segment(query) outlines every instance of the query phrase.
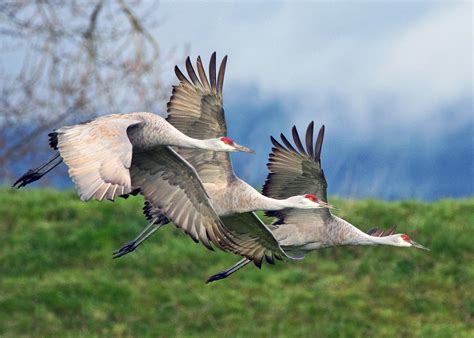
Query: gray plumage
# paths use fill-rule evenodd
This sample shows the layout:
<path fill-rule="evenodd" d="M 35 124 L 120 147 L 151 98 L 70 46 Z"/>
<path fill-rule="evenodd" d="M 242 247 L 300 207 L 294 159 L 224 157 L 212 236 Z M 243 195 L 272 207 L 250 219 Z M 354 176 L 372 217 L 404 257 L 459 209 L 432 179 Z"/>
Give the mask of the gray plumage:
<path fill-rule="evenodd" d="M 391 246 L 426 248 L 410 239 L 406 234 L 394 234 L 396 226 L 386 231 L 374 228 L 365 233 L 346 221 L 332 214 L 327 208 L 308 210 L 288 209 L 266 212 L 267 216 L 277 218 L 269 227 L 279 243 L 282 250 L 293 257 L 303 258 L 305 254 L 310 251 L 328 247 L 351 245 L 393 245 Z M 291 195 L 305 192 L 316 196 L 327 203 L 327 184 L 324 173 L 321 167 L 321 152 L 325 129 L 323 125 L 319 131 L 316 143 L 313 148 L 313 136 L 314 124 L 312 121 L 307 128 L 305 140 L 306 150 L 302 143 L 295 126 L 292 131 L 294 147 L 282 133 L 280 136 L 282 143 L 271 137 L 273 146 L 267 166 L 269 172 L 262 193 L 273 198 L 284 198 Z M 249 262 L 244 258 L 232 267 L 208 278 L 208 282 L 225 278 L 237 271 Z"/>
<path fill-rule="evenodd" d="M 238 240 L 233 237 L 232 233 L 226 230 L 212 206 L 201 182 L 194 168 L 169 146 L 178 146 L 184 148 L 191 147 L 219 151 L 251 151 L 235 143 L 231 145 L 225 143 L 220 138 L 194 139 L 182 133 L 161 117 L 150 113 L 130 113 L 121 115 L 107 115 L 86 123 L 60 128 L 50 135 L 50 145 L 57 150 L 61 158 L 68 167 L 69 174 L 75 184 L 81 199 L 113 200 L 117 197 L 131 193 L 138 189 L 145 199 L 158 206 L 163 214 L 181 228 L 195 240 L 203 243 L 206 247 L 211 248 L 210 241 L 223 250 L 240 254 Z M 48 167 L 46 172 L 36 171 L 40 177 L 53 168 Z M 253 260 L 253 254 L 244 255 Z"/>
<path fill-rule="evenodd" d="M 301 194 L 294 194 L 300 196 L 288 196 L 282 199 L 275 199 L 264 196 L 235 175 L 229 154 L 178 147 L 174 147 L 177 153 L 183 157 L 197 172 L 210 199 L 212 206 L 230 232 L 236 237 L 241 245 L 241 256 L 253 255 L 255 264 L 260 267 L 262 259 L 266 258 L 268 262 L 273 262 L 273 257 L 280 258 L 287 255 L 280 247 L 271 231 L 260 220 L 252 211 L 259 210 L 281 210 L 289 207 L 310 209 L 324 206 L 307 199 Z M 168 114 L 167 121 L 183 133 L 197 139 L 211 138 L 227 134 L 227 127 L 224 113 L 222 92 L 227 56 L 223 58 L 217 74 L 216 69 L 216 54 L 212 53 L 209 68 L 210 79 L 207 78 L 200 56 L 197 60 L 197 75 L 188 56 L 186 63 L 186 68 L 189 78 L 185 76 L 176 65 L 175 70 L 176 75 L 180 81 L 179 85 L 173 87 L 172 95 L 168 104 Z M 122 256 L 134 250 L 147 238 L 169 220 L 163 218 L 157 205 L 151 203 L 145 210 L 148 219 L 159 219 L 154 226 L 149 226 L 136 238 L 125 245 L 114 253 L 114 258 Z"/>
<path fill-rule="evenodd" d="M 283 198 L 289 194 L 296 194 L 303 191 L 314 195 L 327 203 L 327 182 L 321 166 L 321 152 L 324 136 L 325 126 L 320 128 L 315 146 L 312 145 L 314 123 L 310 122 L 306 132 L 306 150 L 303 146 L 296 127 L 292 127 L 292 135 L 297 151 L 282 133 L 281 138 L 284 146 L 272 137 L 271 140 L 273 145 L 272 152 L 269 156 L 268 173 L 263 189 L 263 194 L 276 198 Z M 369 245 L 386 244 L 382 241 L 376 240 L 381 237 L 370 235 L 376 233 L 392 236 L 392 230 L 386 234 L 377 229 L 369 234 L 365 233 L 349 223 L 331 213 L 329 209 L 302 210 L 292 209 L 284 209 L 286 210 L 266 212 L 267 216 L 276 217 L 272 231 L 277 238 L 283 249 L 290 252 L 297 252 L 300 256 L 309 251 L 327 247 L 349 245 Z"/>
<path fill-rule="evenodd" d="M 191 81 L 187 79 L 179 69 L 175 67 L 176 74 L 180 82 L 179 86 L 174 86 L 171 98 L 168 104 L 168 114 L 167 121 L 185 134 L 197 139 L 203 139 L 220 135 L 227 135 L 227 128 L 223 103 L 222 90 L 227 56 L 224 57 L 220 66 L 216 82 L 216 54 L 213 53 L 209 64 L 210 82 L 209 87 L 200 56 L 197 60 L 197 66 L 199 78 L 193 68 L 189 56 L 186 61 L 186 68 Z M 261 194 L 251 186 L 235 175 L 229 154 L 206 151 L 199 151 L 179 147 L 175 150 L 196 169 L 203 183 L 217 213 L 221 216 L 257 210 L 279 210 L 290 207 L 299 208 L 316 208 L 318 204 L 312 203 L 303 197 L 304 193 L 289 195 L 281 199 L 270 198 Z"/>

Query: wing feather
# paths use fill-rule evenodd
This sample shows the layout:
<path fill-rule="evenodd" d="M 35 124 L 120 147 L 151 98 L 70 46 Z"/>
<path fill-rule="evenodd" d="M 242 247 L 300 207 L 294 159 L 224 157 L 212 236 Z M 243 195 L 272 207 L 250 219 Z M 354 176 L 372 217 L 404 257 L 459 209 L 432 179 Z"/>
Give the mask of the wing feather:
<path fill-rule="evenodd" d="M 273 251 L 279 255 L 284 255 L 270 230 L 262 223 L 242 224 L 246 220 L 230 218 L 224 222 L 219 218 L 214 210 L 195 169 L 170 147 L 161 146 L 146 150 L 134 150 L 130 172 L 133 184 L 140 187 L 140 193 L 144 195 L 146 202 L 144 209 L 146 216 L 154 218 L 160 216 L 167 218 L 193 239 L 212 249 L 211 242 L 220 249 L 240 255 L 252 260 L 257 264 L 261 264 L 262 258 L 266 255 L 273 255 Z"/>
<path fill-rule="evenodd" d="M 268 226 L 264 224 L 256 214 L 252 212 L 219 217 L 225 226 L 226 231 L 230 232 L 234 238 L 238 239 L 238 243 L 240 250 L 242 256 L 264 257 L 269 264 L 274 264 L 274 258 L 282 260 L 282 256 L 290 258 L 281 248 Z M 160 220 L 166 219 L 161 210 L 146 200 L 143 210 L 147 220 L 159 219 Z M 198 230 L 199 234 L 198 238 L 207 238 L 205 227 Z M 187 219 L 177 219 L 176 222 L 182 224 L 188 221 Z M 188 223 L 193 224 L 195 219 L 190 219 Z M 189 213 L 185 213 L 185 217 L 190 217 Z"/>
<path fill-rule="evenodd" d="M 132 188 L 129 171 L 132 157 L 132 145 L 128 137 L 127 130 L 133 126 L 143 125 L 143 120 L 125 115 L 109 115 L 84 124 L 69 126 L 58 129 L 53 133 L 57 139 L 57 148 L 68 168 L 69 174 L 75 184 L 81 199 L 86 200 L 92 199 L 101 200 L 105 199 L 113 200 L 118 196 L 131 192 Z"/>
<path fill-rule="evenodd" d="M 201 58 L 202 57 L 198 56 L 197 61 L 197 65 L 199 76 L 206 90 L 210 90 L 211 88 L 207 78 L 206 75 L 202 62 Z"/>
<path fill-rule="evenodd" d="M 283 199 L 291 196 L 305 194 L 313 194 L 323 201 L 327 202 L 327 183 L 320 162 L 321 149 L 324 135 L 324 126 L 322 126 L 319 132 L 315 147 L 315 152 L 313 149 L 313 138 L 314 124 L 313 122 L 308 125 L 306 132 L 306 151 L 301 142 L 296 126 L 292 128 L 292 135 L 296 148 L 291 144 L 285 136 L 281 134 L 282 144 L 272 137 L 270 138 L 273 145 L 272 152 L 269 156 L 269 161 L 267 165 L 269 171 L 263 189 L 263 194 L 269 197 L 277 199 Z M 286 223 L 295 223 L 307 221 L 312 218 L 323 219 L 327 219 L 330 215 L 329 209 L 319 209 L 305 210 L 287 209 L 279 211 L 272 211 L 265 213 L 269 216 L 278 217 L 277 224 Z"/>
<path fill-rule="evenodd" d="M 314 121 L 312 121 L 309 125 L 307 129 L 306 136 L 306 140 L 305 138 L 306 143 L 306 147 L 308 152 L 308 155 L 313 158 L 314 158 L 313 143 L 314 124 Z"/>
<path fill-rule="evenodd" d="M 133 184 L 140 187 L 141 191 L 148 203 L 148 212 L 159 210 L 171 221 L 189 235 L 193 240 L 202 242 L 206 247 L 210 248 L 209 239 L 218 247 L 224 250 L 235 251 L 234 244 L 230 238 L 226 236 L 221 222 L 213 209 L 201 183 L 193 168 L 169 147 L 163 146 L 143 151 L 134 151 L 132 165 L 130 170 Z M 218 240 L 214 234 L 224 236 Z M 207 228 L 207 232 L 201 229 Z M 186 213 L 186 217 L 182 216 Z"/>
<path fill-rule="evenodd" d="M 181 71 L 178 66 L 175 66 L 174 70 L 176 75 L 181 82 L 186 83 L 191 86 L 192 86 L 191 82 L 189 82 L 189 81 L 186 77 Z"/>
<path fill-rule="evenodd" d="M 195 86 L 202 87 L 202 85 L 199 80 L 194 70 L 191 62 L 189 57 L 188 56 L 185 63 L 188 74 L 191 80 Z"/>
<path fill-rule="evenodd" d="M 264 257 L 270 257 L 266 260 L 273 260 L 273 257 L 280 256 L 278 257 L 284 256 L 289 258 L 293 258 L 286 254 L 281 247 L 271 231 L 258 217 L 254 212 L 249 212 L 245 213 L 240 213 L 220 217 L 226 229 L 233 234 L 233 236 L 239 239 L 238 243 L 242 250 L 243 256 L 252 256 L 255 264 L 260 267 Z"/>
<path fill-rule="evenodd" d="M 297 153 L 298 152 L 292 145 L 285 136 L 285 135 L 281 133 L 280 136 L 281 139 L 285 145 L 289 150 L 290 151 Z"/>
<path fill-rule="evenodd" d="M 223 106 L 222 90 L 227 57 L 223 59 L 219 69 L 218 77 L 216 80 L 216 56 L 215 51 L 211 57 L 209 68 L 209 82 L 206 76 L 200 56 L 197 60 L 197 75 L 188 57 L 186 61 L 186 67 L 190 80 L 176 67 L 175 72 L 180 82 L 179 86 L 174 86 L 171 98 L 167 106 L 168 115 L 167 120 L 180 131 L 191 137 L 199 139 L 217 138 L 228 135 Z M 218 183 L 227 183 L 235 179 L 229 153 L 216 152 L 193 149 L 176 148 L 177 152 L 187 160 L 197 171 L 201 179 L 205 183 L 209 182 Z"/>
<path fill-rule="evenodd" d="M 215 91 L 216 89 L 216 52 L 213 52 L 210 59 L 209 68 L 210 79 L 211 89 Z"/>
<path fill-rule="evenodd" d="M 397 226 L 395 225 L 389 228 L 390 229 L 385 230 L 378 228 L 372 228 L 367 231 L 367 234 L 376 237 L 382 237 L 392 235 L 395 233 Z"/>
<path fill-rule="evenodd" d="M 300 153 L 306 155 L 305 149 L 304 148 L 301 142 L 298 132 L 295 125 L 294 127 L 293 125 L 292 132 L 293 139 Z"/>
<path fill-rule="evenodd" d="M 219 96 L 222 96 L 223 85 L 224 81 L 225 71 L 227 60 L 227 54 L 223 59 L 220 66 L 218 75 L 217 84 L 217 92 Z"/>
<path fill-rule="evenodd" d="M 319 133 L 318 134 L 316 145 L 316 149 L 315 156 L 314 158 L 317 163 L 319 163 L 319 166 L 321 166 L 321 152 L 324 135 L 325 130 L 325 126 L 323 125 L 320 129 Z"/>

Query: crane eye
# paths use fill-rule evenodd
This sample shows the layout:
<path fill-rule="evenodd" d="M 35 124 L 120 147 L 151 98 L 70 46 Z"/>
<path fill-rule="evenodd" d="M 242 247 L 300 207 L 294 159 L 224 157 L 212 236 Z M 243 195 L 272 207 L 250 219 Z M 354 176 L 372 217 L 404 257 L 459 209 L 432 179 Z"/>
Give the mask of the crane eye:
<path fill-rule="evenodd" d="M 315 195 L 311 194 L 306 194 L 305 197 L 306 198 L 314 202 L 317 202 L 318 200 L 318 199 Z"/>
<path fill-rule="evenodd" d="M 408 242 L 411 241 L 410 237 L 407 235 L 404 234 L 400 236 L 403 240 Z"/>
<path fill-rule="evenodd" d="M 220 140 L 224 143 L 228 145 L 232 145 L 234 144 L 233 140 L 227 137 L 221 137 Z"/>

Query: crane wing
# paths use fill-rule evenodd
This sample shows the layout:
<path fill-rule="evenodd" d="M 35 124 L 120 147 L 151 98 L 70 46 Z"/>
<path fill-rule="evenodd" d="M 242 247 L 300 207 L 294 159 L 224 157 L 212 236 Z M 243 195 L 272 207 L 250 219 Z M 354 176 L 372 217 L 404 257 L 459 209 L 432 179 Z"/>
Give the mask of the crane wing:
<path fill-rule="evenodd" d="M 255 257 L 254 261 L 259 263 L 265 258 L 269 263 L 273 264 L 275 257 L 282 260 L 282 256 L 293 258 L 283 251 L 275 237 L 268 226 L 264 224 L 254 212 L 249 212 L 245 213 L 241 213 L 225 216 L 221 216 L 220 218 L 226 229 L 239 239 L 241 248 L 241 255 L 244 256 L 251 254 Z M 155 223 L 167 223 L 166 217 L 163 216 L 162 210 L 154 205 L 150 201 L 145 201 L 145 205 L 143 209 L 145 216 L 148 221 L 155 221 Z"/>
<path fill-rule="evenodd" d="M 269 171 L 263 189 L 263 194 L 269 197 L 277 199 L 283 199 L 291 196 L 305 194 L 313 194 L 323 201 L 327 203 L 327 183 L 321 165 L 320 155 L 324 136 L 324 126 L 321 127 L 315 144 L 313 147 L 313 140 L 314 122 L 311 122 L 307 128 L 305 141 L 306 145 L 306 150 L 301 141 L 295 125 L 291 131 L 295 145 L 294 147 L 283 134 L 280 135 L 283 145 L 271 137 L 273 145 L 272 152 L 269 156 L 269 162 L 267 165 Z M 283 223 L 292 223 L 296 224 L 308 220 L 308 218 L 323 220 L 327 219 L 331 214 L 327 208 L 320 209 L 302 210 L 292 209 L 286 209 L 279 211 L 270 211 L 265 214 L 278 218 L 276 224 Z"/>
<path fill-rule="evenodd" d="M 372 228 L 367 231 L 367 234 L 376 237 L 383 237 L 392 235 L 395 233 L 397 226 L 395 225 L 385 230 L 384 229 L 376 228 Z"/>
<path fill-rule="evenodd" d="M 172 95 L 167 105 L 168 116 L 167 121 L 186 135 L 198 139 L 205 139 L 226 136 L 227 130 L 223 105 L 223 97 L 222 92 L 227 56 L 223 58 L 216 80 L 216 53 L 214 52 L 211 57 L 209 68 L 209 82 L 204 70 L 200 56 L 197 60 L 197 75 L 188 56 L 186 63 L 186 67 L 189 79 L 183 74 L 176 65 L 175 72 L 180 81 L 179 85 L 173 87 Z M 233 179 L 234 175 L 229 153 L 208 151 L 197 149 L 191 149 L 177 148 L 178 153 L 186 159 L 197 171 L 201 179 L 205 183 L 209 182 L 216 183 L 226 183 Z"/>
<path fill-rule="evenodd" d="M 277 241 L 271 242 L 267 234 L 265 238 L 269 243 L 263 241 L 257 236 L 261 233 L 255 230 L 249 235 L 240 229 L 233 223 L 229 227 L 221 221 L 214 210 L 195 169 L 174 150 L 166 146 L 161 146 L 143 151 L 134 149 L 132 165 L 130 171 L 133 185 L 140 187 L 140 193 L 143 194 L 148 204 L 145 211 L 146 215 L 156 212 L 165 216 L 178 227 L 182 229 L 195 241 L 200 242 L 208 248 L 212 250 L 211 242 L 222 250 L 228 251 L 245 257 L 260 265 L 263 255 L 270 255 L 269 251 L 274 251 L 278 254 L 279 249 Z M 267 246 L 262 249 L 262 243 Z"/>
<path fill-rule="evenodd" d="M 221 217 L 222 222 L 225 224 L 226 228 L 241 240 L 240 244 L 243 252 L 242 256 L 246 256 L 249 254 L 254 257 L 254 263 L 259 267 L 264 257 L 268 263 L 273 264 L 275 259 L 273 258 L 282 259 L 282 256 L 292 258 L 285 253 L 281 248 L 278 242 L 273 234 L 270 230 L 260 219 L 254 212 L 248 212 L 246 213 L 239 213 Z"/>
<path fill-rule="evenodd" d="M 118 196 L 130 193 L 133 189 L 130 178 L 129 170 L 132 158 L 132 145 L 128 137 L 127 131 L 130 127 L 137 126 L 143 123 L 140 119 L 132 118 L 121 115 L 112 115 L 100 118 L 84 124 L 63 127 L 50 134 L 50 145 L 57 150 L 68 167 L 69 174 L 73 181 L 82 200 L 94 199 L 99 200 L 107 199 L 112 200 Z"/>

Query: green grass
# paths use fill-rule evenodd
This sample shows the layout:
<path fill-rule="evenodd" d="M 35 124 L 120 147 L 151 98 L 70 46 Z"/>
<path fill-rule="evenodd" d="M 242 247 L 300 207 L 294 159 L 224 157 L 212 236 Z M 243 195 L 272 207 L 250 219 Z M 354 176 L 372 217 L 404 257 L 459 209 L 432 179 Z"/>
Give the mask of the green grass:
<path fill-rule="evenodd" d="M 252 337 L 286 336 L 305 337 L 474 337 L 474 286 L 474 199 L 447 200 L 431 203 L 408 201 L 390 203 L 373 200 L 354 201 L 332 200 L 341 210 L 337 214 L 365 230 L 371 227 L 398 224 L 400 231 L 408 234 L 415 240 L 431 248 L 430 253 L 421 250 L 384 247 L 333 248 L 309 254 L 304 260 L 266 265 L 260 270 L 250 265 L 226 280 L 206 285 L 204 279 L 236 262 L 238 257 L 219 252 L 211 252 L 193 242 L 173 226 L 166 226 L 135 252 L 117 260 L 110 259 L 112 252 L 137 234 L 146 223 L 141 214 L 142 200 L 138 197 L 111 203 L 81 202 L 74 193 L 29 189 L 22 190 L 0 189 L 0 335 L 16 337 L 20 335 L 39 336 L 225 336 Z"/>

